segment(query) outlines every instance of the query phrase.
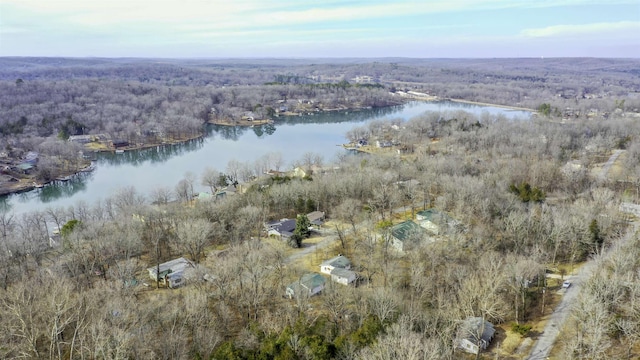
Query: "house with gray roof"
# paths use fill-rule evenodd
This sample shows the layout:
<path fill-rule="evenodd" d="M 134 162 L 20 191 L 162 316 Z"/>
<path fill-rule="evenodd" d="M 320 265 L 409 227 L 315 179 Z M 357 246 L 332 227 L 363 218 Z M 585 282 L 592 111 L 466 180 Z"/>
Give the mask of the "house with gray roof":
<path fill-rule="evenodd" d="M 315 295 L 321 292 L 324 288 L 326 280 L 323 276 L 317 273 L 308 273 L 301 276 L 300 279 L 290 284 L 286 288 L 285 295 L 291 299 L 296 297 L 303 296 L 310 297 Z"/>
<path fill-rule="evenodd" d="M 293 231 L 295 230 L 296 224 L 296 219 L 285 219 L 287 218 L 269 222 L 265 226 L 269 236 L 273 235 L 275 236 L 287 238 L 293 235 Z"/>
<path fill-rule="evenodd" d="M 184 285 L 184 272 L 188 269 L 195 268 L 195 264 L 189 260 L 182 257 L 176 259 L 151 267 L 147 269 L 152 280 L 155 281 L 158 279 L 165 285 L 170 288 L 175 288 Z"/>
<path fill-rule="evenodd" d="M 306 215 L 309 220 L 311 224 L 319 227 L 320 226 L 324 223 L 325 217 L 325 213 L 321 211 L 314 211 L 312 212 L 311 212 Z"/>
<path fill-rule="evenodd" d="M 461 322 L 457 335 L 456 341 L 458 348 L 473 354 L 477 354 L 488 347 L 495 334 L 495 329 L 493 324 L 480 317 L 469 317 Z"/>
<path fill-rule="evenodd" d="M 357 279 L 357 274 L 353 271 L 342 268 L 334 268 L 330 273 L 332 281 L 338 283 L 345 285 L 349 285 L 354 284 Z"/>

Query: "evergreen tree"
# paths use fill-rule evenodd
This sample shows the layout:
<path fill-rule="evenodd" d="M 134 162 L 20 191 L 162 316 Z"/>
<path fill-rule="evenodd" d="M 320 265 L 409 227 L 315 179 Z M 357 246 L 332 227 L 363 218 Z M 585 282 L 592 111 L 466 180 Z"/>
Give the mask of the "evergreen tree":
<path fill-rule="evenodd" d="M 308 238 L 310 235 L 310 231 L 309 229 L 311 225 L 310 221 L 306 215 L 298 215 L 296 221 L 296 227 L 294 231 L 294 235 L 298 235 L 304 239 L 304 238 Z"/>

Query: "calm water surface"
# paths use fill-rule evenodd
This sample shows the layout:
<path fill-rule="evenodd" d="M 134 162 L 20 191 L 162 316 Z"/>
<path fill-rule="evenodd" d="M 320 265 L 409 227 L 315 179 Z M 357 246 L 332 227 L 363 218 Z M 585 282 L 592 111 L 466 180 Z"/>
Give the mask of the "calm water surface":
<path fill-rule="evenodd" d="M 294 161 L 300 159 L 305 152 L 319 153 L 329 162 L 337 153 L 346 151 L 336 145 L 345 143 L 345 133 L 352 128 L 372 120 L 401 118 L 407 120 L 428 111 L 444 111 L 463 110 L 478 114 L 485 112 L 526 119 L 530 117 L 530 112 L 452 102 L 442 102 L 415 102 L 396 107 L 355 111 L 335 112 L 305 116 L 280 117 L 274 125 L 250 128 L 237 128 L 210 126 L 204 138 L 177 145 L 170 145 L 119 154 L 108 153 L 98 154 L 96 170 L 92 173 L 82 174 L 67 182 L 50 184 L 43 188 L 20 194 L 11 195 L 0 199 L 0 211 L 9 211 L 17 214 L 29 211 L 43 210 L 49 207 L 65 207 L 82 202 L 91 204 L 98 199 L 105 199 L 124 187 L 133 187 L 147 196 L 153 188 L 164 187 L 173 188 L 189 171 L 198 177 L 207 166 L 224 171 L 228 162 L 233 159 L 243 162 L 252 162 L 264 154 L 271 152 L 281 152 L 286 169 Z M 206 190 L 198 185 L 197 190 Z"/>

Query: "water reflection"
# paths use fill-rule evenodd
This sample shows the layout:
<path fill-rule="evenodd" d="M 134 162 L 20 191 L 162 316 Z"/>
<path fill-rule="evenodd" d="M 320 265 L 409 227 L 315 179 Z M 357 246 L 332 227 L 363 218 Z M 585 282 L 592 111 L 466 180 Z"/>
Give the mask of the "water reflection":
<path fill-rule="evenodd" d="M 198 138 L 179 144 L 166 144 L 146 149 L 126 151 L 123 153 L 117 153 L 106 152 L 97 154 L 98 164 L 120 165 L 127 164 L 136 166 L 145 163 L 162 163 L 175 156 L 181 155 L 190 152 L 196 151 L 202 148 L 204 144 L 204 138 Z"/>
<path fill-rule="evenodd" d="M 90 172 L 83 172 L 75 175 L 70 179 L 66 181 L 53 181 L 40 188 L 35 189 L 31 191 L 15 194 L 10 197 L 2 197 L 0 200 L 0 212 L 8 212 L 12 210 L 15 202 L 22 203 L 27 203 L 37 201 L 43 203 L 50 203 L 62 198 L 70 197 L 77 193 L 87 190 L 87 183 L 93 178 L 94 174 Z M 14 200 L 9 202 L 9 199 Z"/>
<path fill-rule="evenodd" d="M 88 181 L 93 178 L 93 173 L 79 173 L 67 181 L 62 182 L 60 181 L 53 182 L 34 192 L 39 200 L 44 203 L 49 203 L 63 197 L 69 197 L 79 192 L 86 190 Z"/>

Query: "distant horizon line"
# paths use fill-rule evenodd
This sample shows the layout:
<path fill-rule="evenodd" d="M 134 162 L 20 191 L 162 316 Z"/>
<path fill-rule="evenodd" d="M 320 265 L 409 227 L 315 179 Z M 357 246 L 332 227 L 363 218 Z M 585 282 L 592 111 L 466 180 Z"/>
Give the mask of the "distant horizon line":
<path fill-rule="evenodd" d="M 103 59 L 124 60 L 128 59 L 145 60 L 312 60 L 316 59 L 325 60 L 374 60 L 378 59 L 389 60 L 397 59 L 418 60 L 498 60 L 521 59 L 537 59 L 541 60 L 548 59 L 608 59 L 631 60 L 640 60 L 640 57 L 615 57 L 577 56 L 545 56 L 535 57 L 531 56 L 519 57 L 427 57 L 391 56 L 369 57 L 359 57 L 347 56 L 343 57 L 337 56 L 324 57 L 320 56 L 316 57 L 245 57 L 239 56 L 217 57 L 175 57 L 131 56 L 55 56 L 38 55 L 36 56 L 28 55 L 1 55 L 0 59 L 36 58 L 57 59 Z"/>

